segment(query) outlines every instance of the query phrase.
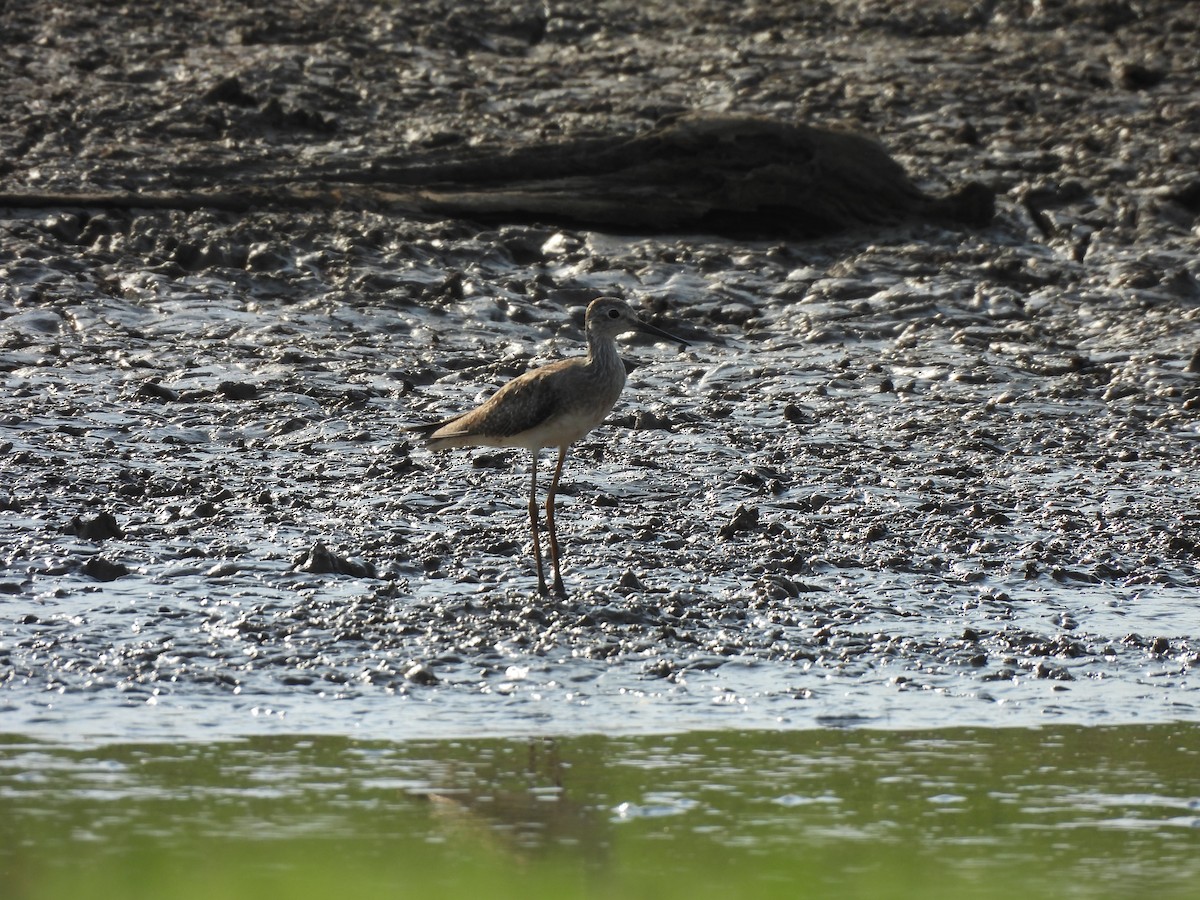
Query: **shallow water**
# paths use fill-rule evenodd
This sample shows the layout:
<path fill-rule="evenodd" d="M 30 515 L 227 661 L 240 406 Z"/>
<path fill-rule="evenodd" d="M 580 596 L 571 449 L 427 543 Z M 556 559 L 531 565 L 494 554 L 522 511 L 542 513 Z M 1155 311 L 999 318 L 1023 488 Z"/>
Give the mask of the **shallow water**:
<path fill-rule="evenodd" d="M 1010 896 L 1017 890 L 1062 897 L 1192 896 L 1200 870 L 1200 734 L 1194 725 L 882 732 L 865 729 L 508 740 L 375 741 L 290 735 L 217 743 L 114 744 L 85 748 L 7 737 L 0 745 L 0 867 L 11 875 L 10 896 L 116 896 L 128 889 L 160 897 L 203 896 L 219 887 L 232 897 L 285 887 L 304 898 L 339 883 L 349 890 L 462 895 L 485 886 L 493 896 L 554 896 L 563 872 L 574 873 L 565 889 L 574 896 L 784 896 Z"/>

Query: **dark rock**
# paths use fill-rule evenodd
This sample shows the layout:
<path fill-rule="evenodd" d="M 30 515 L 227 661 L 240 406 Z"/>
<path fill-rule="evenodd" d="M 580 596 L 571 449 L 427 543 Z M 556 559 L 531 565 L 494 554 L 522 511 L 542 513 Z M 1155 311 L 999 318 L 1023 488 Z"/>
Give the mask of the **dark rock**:
<path fill-rule="evenodd" d="M 178 400 L 179 396 L 178 392 L 154 381 L 141 382 L 136 393 L 138 397 L 143 397 L 158 400 L 164 402 L 174 402 Z"/>
<path fill-rule="evenodd" d="M 659 416 L 652 412 L 647 410 L 639 410 L 634 417 L 633 430 L 644 431 L 655 430 L 668 431 L 672 431 L 672 424 L 669 419 Z"/>
<path fill-rule="evenodd" d="M 643 585 L 633 571 L 628 569 L 623 572 L 618 581 L 618 587 L 623 589 L 641 592 L 645 590 Z"/>
<path fill-rule="evenodd" d="M 1194 180 L 1165 191 L 1161 196 L 1181 206 L 1193 215 L 1200 215 L 1200 180 Z"/>
<path fill-rule="evenodd" d="M 42 223 L 46 231 L 65 243 L 73 243 L 78 239 L 83 229 L 79 215 L 67 213 L 57 213 Z"/>
<path fill-rule="evenodd" d="M 376 578 L 376 568 L 370 563 L 341 556 L 332 552 L 324 543 L 317 543 L 294 563 L 293 568 L 298 571 L 344 575 L 361 578 Z"/>
<path fill-rule="evenodd" d="M 256 107 L 259 101 L 252 95 L 245 91 L 239 78 L 235 75 L 231 75 L 224 78 L 211 87 L 201 96 L 206 103 L 224 103 L 244 107 Z"/>
<path fill-rule="evenodd" d="M 813 417 L 799 406 L 793 403 L 789 403 L 784 406 L 783 413 L 784 419 L 790 423 L 795 424 L 813 424 Z"/>
<path fill-rule="evenodd" d="M 218 511 L 217 506 L 209 500 L 204 500 L 184 512 L 183 515 L 186 518 L 210 518 L 216 515 Z"/>
<path fill-rule="evenodd" d="M 77 516 L 72 519 L 70 525 L 71 532 L 85 540 L 100 542 L 108 539 L 124 537 L 124 533 L 114 515 L 107 511 L 102 511 L 94 516 L 86 518 Z"/>
<path fill-rule="evenodd" d="M 217 390 L 221 395 L 230 400 L 243 401 L 256 399 L 258 395 L 258 389 L 255 384 L 248 382 L 223 381 L 218 386 Z"/>
<path fill-rule="evenodd" d="M 877 522 L 868 526 L 863 532 L 862 537 L 863 541 L 869 543 L 878 541 L 887 536 L 889 532 L 888 528 L 885 523 Z"/>
<path fill-rule="evenodd" d="M 1164 68 L 1137 62 L 1126 62 L 1117 67 L 1117 79 L 1122 88 L 1129 90 L 1145 90 L 1161 84 L 1167 78 L 1167 72 Z"/>
<path fill-rule="evenodd" d="M 759 525 L 759 511 L 757 507 L 749 507 L 739 504 L 731 520 L 721 527 L 718 532 L 718 536 L 723 539 L 728 539 L 739 533 L 752 530 Z"/>
<path fill-rule="evenodd" d="M 98 581 L 107 582 L 113 581 L 131 574 L 129 568 L 122 563 L 110 561 L 98 556 L 90 557 L 82 568 L 84 573 Z"/>

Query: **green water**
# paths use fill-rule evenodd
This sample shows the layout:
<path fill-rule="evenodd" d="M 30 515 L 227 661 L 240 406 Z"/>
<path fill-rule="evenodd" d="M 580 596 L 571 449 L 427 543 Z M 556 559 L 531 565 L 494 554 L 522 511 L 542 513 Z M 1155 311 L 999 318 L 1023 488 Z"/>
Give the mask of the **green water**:
<path fill-rule="evenodd" d="M 11 736 L 0 738 L 0 895 L 4 898 L 477 897 L 1016 897 L 1200 897 L 1200 725 L 1023 730 L 728 732 L 656 736 L 386 743 L 334 738 L 276 737 L 208 744 L 148 744 L 66 748 Z"/>

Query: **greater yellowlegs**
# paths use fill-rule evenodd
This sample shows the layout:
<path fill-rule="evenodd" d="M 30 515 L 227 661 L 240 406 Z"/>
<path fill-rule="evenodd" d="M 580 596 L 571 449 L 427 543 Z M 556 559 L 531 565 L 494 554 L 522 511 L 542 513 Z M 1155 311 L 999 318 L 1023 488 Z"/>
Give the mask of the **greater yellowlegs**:
<path fill-rule="evenodd" d="M 477 408 L 449 419 L 413 429 L 426 436 L 426 446 L 434 450 L 476 446 L 529 449 L 532 455 L 529 509 L 533 547 L 541 594 L 547 594 L 539 537 L 537 491 L 537 465 L 540 448 L 558 447 L 557 461 L 545 504 L 554 590 L 565 599 L 566 593 L 561 574 L 553 503 L 569 446 L 602 422 L 617 401 L 626 380 L 626 370 L 617 350 L 615 336 L 629 331 L 640 330 L 685 346 L 687 342 L 639 319 L 631 307 L 622 299 L 598 298 L 589 305 L 586 315 L 587 356 L 556 361 L 525 373 L 505 385 Z"/>

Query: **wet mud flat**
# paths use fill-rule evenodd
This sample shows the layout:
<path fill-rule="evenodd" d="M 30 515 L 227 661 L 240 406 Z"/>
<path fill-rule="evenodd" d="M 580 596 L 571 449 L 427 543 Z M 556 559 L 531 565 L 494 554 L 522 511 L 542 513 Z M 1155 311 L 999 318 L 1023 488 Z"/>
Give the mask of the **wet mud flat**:
<path fill-rule="evenodd" d="M 3 190 L 154 189 L 206 173 L 218 183 L 284 179 L 308 166 L 643 128 L 663 115 L 695 108 L 848 123 L 878 135 L 918 180 L 984 181 L 1000 195 L 995 224 L 977 230 L 918 225 L 806 241 L 610 234 L 565 226 L 399 218 L 374 211 L 0 210 L 0 701 L 7 731 L 201 737 L 268 729 L 426 736 L 854 724 L 894 727 L 1196 720 L 1200 619 L 1200 425 L 1197 30 L 1184 3 L 916 6 L 839 2 L 795 8 L 602 4 L 586 14 L 490 7 L 469 22 L 440 5 L 296 4 L 264 17 L 217 5 L 168 4 L 143 22 L 108 11 L 6 7 L 5 89 Z M 569 600 L 537 597 L 525 521 L 526 457 L 496 450 L 429 455 L 403 429 L 463 409 L 530 365 L 582 351 L 582 308 L 598 294 L 617 293 L 692 347 L 629 341 L 630 383 L 611 419 L 573 449 L 558 506 Z"/>

